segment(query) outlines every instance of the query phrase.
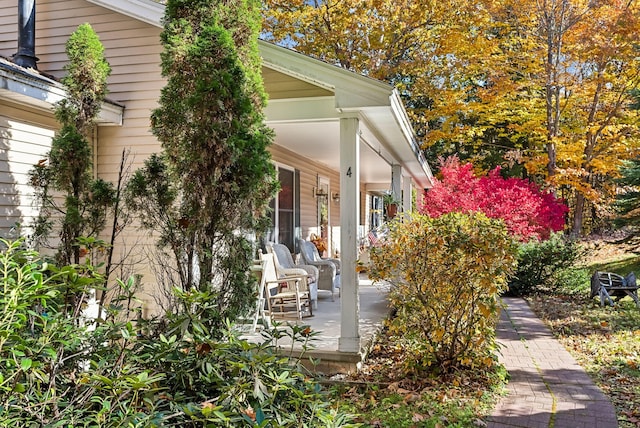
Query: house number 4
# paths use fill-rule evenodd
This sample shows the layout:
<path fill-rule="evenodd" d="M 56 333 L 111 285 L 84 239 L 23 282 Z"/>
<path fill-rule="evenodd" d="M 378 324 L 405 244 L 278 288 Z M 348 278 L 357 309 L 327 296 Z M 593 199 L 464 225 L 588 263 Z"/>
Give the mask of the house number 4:
<path fill-rule="evenodd" d="M 351 167 L 349 167 L 346 173 L 347 176 L 349 177 L 353 176 L 352 175 Z"/>

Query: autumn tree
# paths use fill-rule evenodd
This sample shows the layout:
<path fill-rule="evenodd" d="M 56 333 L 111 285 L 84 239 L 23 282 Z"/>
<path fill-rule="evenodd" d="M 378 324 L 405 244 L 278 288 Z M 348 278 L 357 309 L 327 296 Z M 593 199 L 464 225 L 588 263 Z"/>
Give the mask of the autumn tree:
<path fill-rule="evenodd" d="M 448 86 L 462 79 L 458 72 L 471 65 L 466 58 L 446 57 L 452 43 L 480 49 L 476 36 L 461 24 L 475 22 L 477 15 L 465 2 L 445 1 L 432 2 L 377 0 L 370 0 L 359 2 L 338 2 L 330 0 L 294 1 L 266 0 L 263 38 L 293 47 L 298 51 L 321 59 L 349 70 L 391 83 L 396 86 L 408 105 L 418 135 L 425 137 L 429 122 L 434 116 L 426 113 L 441 101 L 440 95 L 431 90 L 434 85 Z M 446 95 L 453 104 L 465 97 L 459 87 L 454 98 L 453 92 Z M 444 67 L 448 70 L 447 76 L 440 72 Z M 436 73 L 442 80 L 433 78 Z"/>
<path fill-rule="evenodd" d="M 639 147 L 637 113 L 629 109 L 631 91 L 640 86 L 640 63 L 638 53 L 640 22 L 640 5 L 637 1 L 571 2 L 566 1 L 544 2 L 539 13 L 542 25 L 539 36 L 547 49 L 545 82 L 547 125 L 548 132 L 547 153 L 548 175 L 555 186 L 567 186 L 574 189 L 572 235 L 580 235 L 583 226 L 585 207 L 588 202 L 600 204 L 613 194 L 614 184 L 612 180 L 616 175 L 621 160 L 627 159 L 635 154 Z M 551 146 L 557 151 L 557 160 L 550 151 Z"/>
<path fill-rule="evenodd" d="M 184 292 L 196 291 L 207 297 L 202 302 L 208 309 L 206 323 L 219 328 L 226 318 L 233 319 L 255 301 L 254 282 L 248 272 L 254 254 L 248 236 L 267 224 L 267 206 L 276 189 L 275 171 L 267 149 L 274 135 L 265 125 L 262 111 L 266 98 L 260 74 L 261 70 L 256 38 L 260 29 L 260 3 L 253 0 L 241 0 L 225 2 L 169 0 L 166 7 L 163 33 L 162 73 L 169 80 L 161 92 L 160 105 L 152 114 L 152 130 L 162 145 L 163 153 L 148 160 L 144 168 L 136 173 L 129 188 L 129 202 L 140 212 L 142 224 L 160 232 L 158 246 L 176 270 L 169 286 L 180 285 Z"/>
<path fill-rule="evenodd" d="M 268 0 L 266 35 L 273 40 L 293 45 L 298 50 L 396 85 L 405 97 L 411 118 L 425 147 L 432 156 L 457 153 L 488 170 L 497 165 L 512 167 L 519 164 L 527 168 L 520 173 L 547 182 L 557 190 L 566 189 L 570 193 L 572 230 L 574 236 L 581 233 L 587 205 L 597 208 L 609 201 L 620 160 L 633 156 L 638 146 L 637 112 L 628 109 L 629 93 L 639 85 L 640 6 L 638 1 L 607 0 L 596 2 L 580 0 L 441 2 L 399 2 L 371 1 L 359 3 L 323 1 L 286 3 Z"/>
<path fill-rule="evenodd" d="M 61 126 L 53 138 L 51 149 L 46 158 L 39 162 L 29 174 L 40 206 L 40 213 L 36 223 L 35 234 L 37 242 L 45 242 L 55 225 L 59 240 L 57 256 L 58 262 L 64 265 L 79 263 L 81 255 L 80 237 L 96 236 L 104 227 L 108 210 L 115 203 L 115 191 L 112 184 L 100 179 L 93 179 L 92 132 L 103 101 L 107 93 L 107 78 L 112 70 L 104 56 L 104 48 L 96 34 L 89 24 L 82 24 L 70 37 L 66 44 L 66 52 L 70 62 L 63 68 L 68 72 L 62 80 L 68 96 L 56 106 L 55 115 Z"/>

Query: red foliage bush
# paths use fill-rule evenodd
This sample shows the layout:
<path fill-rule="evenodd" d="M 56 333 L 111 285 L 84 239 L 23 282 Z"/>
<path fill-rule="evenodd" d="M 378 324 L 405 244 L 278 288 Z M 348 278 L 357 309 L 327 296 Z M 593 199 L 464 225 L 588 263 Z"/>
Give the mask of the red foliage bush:
<path fill-rule="evenodd" d="M 564 217 L 569 208 L 551 193 L 542 191 L 533 183 L 527 180 L 516 178 L 503 178 L 500 174 L 500 167 L 497 167 L 484 177 L 477 177 L 473 171 L 473 165 L 469 163 L 462 165 L 456 157 L 450 157 L 442 163 L 441 180 L 435 180 L 433 188 L 425 192 L 420 212 L 435 217 L 451 212 L 470 212 L 477 211 L 485 213 L 488 217 L 502 219 L 510 233 L 522 241 L 528 241 L 533 238 L 540 240 L 547 240 L 551 233 L 562 230 L 564 226 Z"/>

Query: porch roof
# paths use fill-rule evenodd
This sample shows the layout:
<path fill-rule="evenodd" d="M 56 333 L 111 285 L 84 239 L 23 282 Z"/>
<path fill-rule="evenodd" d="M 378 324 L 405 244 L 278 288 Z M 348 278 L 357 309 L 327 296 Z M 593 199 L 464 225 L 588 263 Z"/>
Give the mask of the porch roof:
<path fill-rule="evenodd" d="M 0 99 L 5 99 L 34 108 L 50 111 L 56 103 L 66 98 L 66 89 L 62 84 L 35 70 L 21 67 L 0 56 Z M 101 126 L 112 125 L 121 125 L 125 107 L 112 101 L 104 100 L 96 122 Z"/>
<path fill-rule="evenodd" d="M 418 144 L 398 92 L 390 85 L 358 74 L 268 42 L 260 40 L 259 47 L 263 62 L 263 78 L 270 101 L 265 111 L 267 124 L 276 131 L 276 143 L 294 152 L 322 163 L 339 171 L 340 118 L 357 116 L 360 120 L 361 163 L 361 182 L 387 189 L 391 180 L 390 165 L 400 165 L 420 188 L 429 188 L 433 184 L 431 171 Z M 162 26 L 165 5 L 149 0 L 87 0 L 93 3 L 158 27 Z"/>

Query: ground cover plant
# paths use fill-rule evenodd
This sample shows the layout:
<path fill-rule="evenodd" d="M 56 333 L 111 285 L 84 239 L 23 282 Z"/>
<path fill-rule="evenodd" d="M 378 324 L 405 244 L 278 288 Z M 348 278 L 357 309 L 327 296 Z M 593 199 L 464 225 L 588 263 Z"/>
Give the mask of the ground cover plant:
<path fill-rule="evenodd" d="M 82 316 L 87 294 L 102 283 L 101 275 L 89 264 L 58 267 L 43 260 L 36 252 L 24 250 L 20 242 L 0 241 L 0 346 L 0 426 L 37 427 L 344 427 L 353 426 L 348 415 L 333 409 L 322 388 L 301 369 L 299 357 L 293 360 L 276 353 L 272 335 L 267 331 L 261 343 L 250 343 L 237 337 L 229 323 L 223 331 L 211 332 L 201 316 L 206 310 L 202 302 L 208 297 L 200 293 L 186 293 L 178 296 L 181 302 L 198 310 L 148 321 L 141 318 L 135 298 L 135 281 L 118 282 L 121 298 L 113 300 L 99 319 L 92 320 Z M 303 327 L 290 328 L 282 327 L 294 342 L 306 347 L 311 333 Z"/>
<path fill-rule="evenodd" d="M 569 281 L 552 293 L 540 293 L 530 296 L 528 300 L 535 313 L 543 319 L 562 343 L 614 404 L 618 418 L 619 426 L 623 428 L 640 427 L 640 335 L 640 310 L 628 296 L 623 299 L 613 307 L 607 306 L 601 307 L 598 298 L 589 299 L 589 277 L 595 271 L 611 271 L 625 275 L 630 271 L 640 272 L 640 258 L 635 255 L 627 253 L 605 243 L 599 243 L 599 253 L 592 256 L 586 267 L 573 270 L 573 281 Z"/>
<path fill-rule="evenodd" d="M 512 296 L 523 296 L 535 292 L 542 283 L 546 290 L 557 288 L 561 284 L 566 283 L 567 276 L 574 275 L 574 268 L 582 255 L 582 249 L 576 241 L 567 238 L 562 234 L 556 233 L 551 235 L 549 239 L 541 241 L 535 239 L 519 244 L 517 257 L 518 265 L 514 275 L 509 279 L 509 287 L 506 294 Z"/>

